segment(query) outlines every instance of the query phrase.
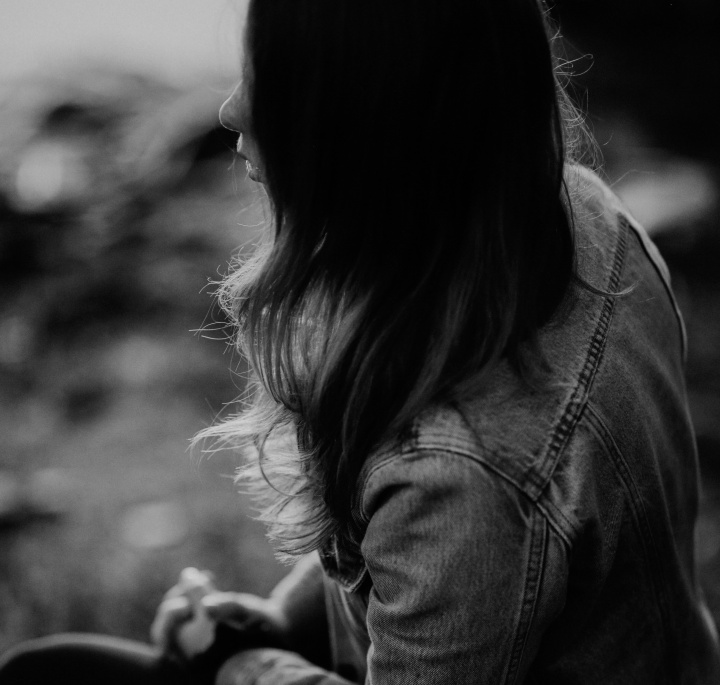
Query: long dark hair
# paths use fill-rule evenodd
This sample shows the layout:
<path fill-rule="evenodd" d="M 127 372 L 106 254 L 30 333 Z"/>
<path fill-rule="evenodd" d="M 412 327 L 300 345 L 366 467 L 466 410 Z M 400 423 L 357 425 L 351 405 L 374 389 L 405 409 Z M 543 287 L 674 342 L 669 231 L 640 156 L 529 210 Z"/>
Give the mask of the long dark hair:
<path fill-rule="evenodd" d="M 349 525 L 357 478 L 367 456 L 385 442 L 397 438 L 428 405 L 458 398 L 481 382 L 483 373 L 502 357 L 521 369 L 524 350 L 559 307 L 574 275 L 573 223 L 562 175 L 568 155 L 568 120 L 574 113 L 559 83 L 546 11 L 538 0 L 251 0 L 245 34 L 251 129 L 258 146 L 273 219 L 273 233 L 255 257 L 227 279 L 220 297 L 238 325 L 238 343 L 249 360 L 258 387 L 248 409 L 204 433 L 226 443 L 253 444 L 272 462 L 273 434 L 298 437 L 297 470 L 278 468 L 276 505 L 264 514 L 273 523 L 289 508 L 285 529 L 275 533 L 282 551 L 306 552 Z M 294 507 L 292 502 L 305 496 L 311 506 Z"/>

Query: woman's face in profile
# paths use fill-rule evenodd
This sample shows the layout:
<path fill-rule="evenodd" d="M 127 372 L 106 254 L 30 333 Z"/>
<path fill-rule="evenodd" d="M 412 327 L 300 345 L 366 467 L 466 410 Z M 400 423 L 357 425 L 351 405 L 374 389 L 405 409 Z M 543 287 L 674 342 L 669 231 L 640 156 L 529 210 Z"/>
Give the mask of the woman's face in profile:
<path fill-rule="evenodd" d="M 242 79 L 227 100 L 222 105 L 219 113 L 220 121 L 223 126 L 240 134 L 237 145 L 237 153 L 246 160 L 246 165 L 249 177 L 256 182 L 263 182 L 262 169 L 256 144 L 249 128 L 250 113 L 247 89 L 243 87 Z"/>

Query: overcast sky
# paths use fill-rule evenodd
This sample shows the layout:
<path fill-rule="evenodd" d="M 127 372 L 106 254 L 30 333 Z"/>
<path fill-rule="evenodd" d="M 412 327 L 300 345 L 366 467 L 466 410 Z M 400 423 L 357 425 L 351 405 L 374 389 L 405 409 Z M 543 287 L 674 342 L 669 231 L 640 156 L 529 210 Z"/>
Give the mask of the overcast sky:
<path fill-rule="evenodd" d="M 64 64 L 91 61 L 118 63 L 129 68 L 147 71 L 179 83 L 194 83 L 210 74 L 232 77 L 236 75 L 238 60 L 238 23 L 244 12 L 246 0 L 0 0 L 0 80 L 4 81 L 30 73 L 54 69 Z"/>

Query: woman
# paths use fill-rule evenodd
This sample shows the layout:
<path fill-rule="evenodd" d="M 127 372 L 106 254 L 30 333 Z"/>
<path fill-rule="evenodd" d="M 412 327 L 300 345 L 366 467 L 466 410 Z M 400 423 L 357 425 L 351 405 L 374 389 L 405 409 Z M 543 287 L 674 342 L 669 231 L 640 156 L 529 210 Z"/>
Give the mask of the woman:
<path fill-rule="evenodd" d="M 64 638 L 21 648 L 0 673 L 0 683 L 48 668 L 102 673 L 122 673 L 136 682 L 180 682 L 186 678 L 224 683 L 463 682 L 720 683 L 717 637 L 695 578 L 693 540 L 699 476 L 683 381 L 684 333 L 664 264 L 649 239 L 597 177 L 573 163 L 578 122 L 559 85 L 544 8 L 538 0 L 364 0 L 250 0 L 243 83 L 220 110 L 223 124 L 241 133 L 238 150 L 247 160 L 250 177 L 265 184 L 274 216 L 266 246 L 225 283 L 221 298 L 238 325 L 238 343 L 251 362 L 257 386 L 250 408 L 202 436 L 256 455 L 240 476 L 262 499 L 263 514 L 280 555 L 303 559 L 268 600 L 216 591 L 201 574 L 176 586 L 160 608 L 152 634 L 161 654 L 133 645 Z"/>

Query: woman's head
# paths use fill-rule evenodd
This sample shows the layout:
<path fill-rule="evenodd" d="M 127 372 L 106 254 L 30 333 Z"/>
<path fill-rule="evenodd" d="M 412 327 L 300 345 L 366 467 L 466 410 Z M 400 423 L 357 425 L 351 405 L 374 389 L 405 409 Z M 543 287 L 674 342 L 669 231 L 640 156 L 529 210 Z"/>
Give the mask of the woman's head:
<path fill-rule="evenodd" d="M 417 187 L 450 187 L 451 194 L 475 193 L 480 182 L 491 195 L 492 188 L 519 174 L 506 168 L 547 158 L 547 142 L 560 134 L 555 107 L 556 91 L 544 16 L 538 0 L 507 0 L 502 3 L 473 0 L 368 0 L 361 2 L 330 0 L 251 0 L 249 10 L 246 39 L 245 87 L 225 105 L 242 104 L 241 122 L 247 139 L 249 125 L 267 166 L 266 183 L 276 204 L 292 213 L 344 211 L 333 206 L 336 200 L 357 198 L 364 205 L 367 192 L 391 185 L 410 204 L 417 203 Z"/>
<path fill-rule="evenodd" d="M 238 319 L 241 340 L 265 392 L 290 413 L 324 478 L 326 503 L 338 517 L 344 514 L 357 472 L 370 449 L 402 428 L 429 403 L 451 398 L 503 355 L 518 363 L 521 347 L 550 318 L 564 296 L 573 273 L 572 225 L 562 196 L 565 137 L 562 102 L 543 5 L 536 0 L 251 0 L 247 19 L 245 88 L 225 105 L 224 122 L 243 131 L 253 164 L 261 168 L 274 213 L 274 241 L 260 260 L 228 281 L 225 301 Z"/>

